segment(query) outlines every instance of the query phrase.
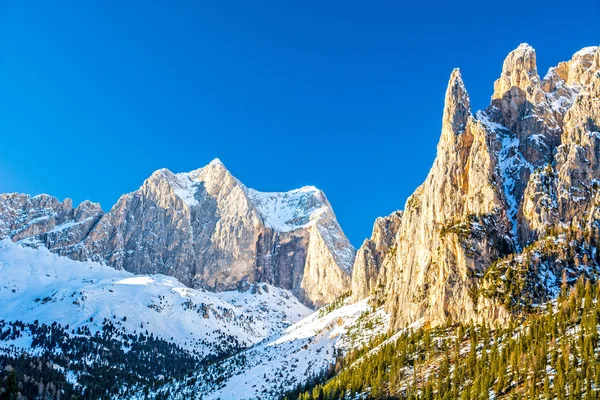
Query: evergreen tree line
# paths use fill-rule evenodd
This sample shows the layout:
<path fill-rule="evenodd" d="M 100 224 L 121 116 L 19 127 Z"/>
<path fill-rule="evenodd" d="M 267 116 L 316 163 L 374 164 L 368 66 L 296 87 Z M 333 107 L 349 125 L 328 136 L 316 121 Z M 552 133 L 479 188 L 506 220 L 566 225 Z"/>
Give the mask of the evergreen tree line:
<path fill-rule="evenodd" d="M 522 250 L 520 254 L 511 254 L 495 261 L 486 271 L 483 281 L 478 284 L 476 295 L 496 300 L 514 313 L 531 312 L 539 305 L 554 297 L 555 290 L 561 285 L 564 279 L 571 285 L 582 275 L 591 280 L 597 280 L 600 272 L 600 254 L 597 250 L 600 243 L 600 229 L 594 224 L 584 224 L 585 221 L 574 219 L 567 228 L 563 227 L 550 227 L 544 237 L 533 242 Z"/>
<path fill-rule="evenodd" d="M 570 288 L 565 281 L 557 299 L 525 316 L 517 316 L 504 328 L 492 329 L 484 325 L 461 324 L 436 328 L 422 328 L 416 331 L 406 331 L 389 339 L 378 337 L 364 349 L 350 353 L 341 360 L 336 360 L 334 372 L 329 371 L 311 380 L 312 385 L 301 387 L 289 392 L 283 399 L 319 400 L 342 399 L 383 399 L 440 400 L 444 399 L 485 400 L 492 398 L 501 399 L 600 399 L 600 357 L 598 323 L 600 316 L 600 285 L 582 277 Z M 376 346 L 378 351 L 366 352 Z"/>
<path fill-rule="evenodd" d="M 18 321 L 10 322 L 0 321 L 0 341 L 14 340 L 24 336 L 31 338 L 31 347 L 42 354 L 38 356 L 28 355 L 15 348 L 5 347 L 0 358 L 0 399 L 108 399 L 116 396 L 126 398 L 140 391 L 150 392 L 171 380 L 191 376 L 207 360 L 170 342 L 154 337 L 152 333 L 124 334 L 109 320 L 104 320 L 102 330 L 92 335 L 87 325 L 74 329 L 55 323 L 50 325 L 37 323 L 29 324 Z M 78 386 L 72 385 L 67 378 L 68 373 L 77 376 Z"/>

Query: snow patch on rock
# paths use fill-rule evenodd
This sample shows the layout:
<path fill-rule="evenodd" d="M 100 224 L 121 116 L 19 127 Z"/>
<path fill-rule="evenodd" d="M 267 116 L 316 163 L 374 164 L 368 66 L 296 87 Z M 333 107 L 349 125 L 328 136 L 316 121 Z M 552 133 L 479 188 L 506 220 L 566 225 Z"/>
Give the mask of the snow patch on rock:
<path fill-rule="evenodd" d="M 306 186 L 302 188 L 285 192 L 260 192 L 256 190 L 248 188 L 246 189 L 249 197 L 258 210 L 266 226 L 281 232 L 287 232 L 307 227 L 315 223 L 322 215 L 328 211 L 326 206 L 322 203 L 322 195 L 320 191 L 313 186 Z"/>

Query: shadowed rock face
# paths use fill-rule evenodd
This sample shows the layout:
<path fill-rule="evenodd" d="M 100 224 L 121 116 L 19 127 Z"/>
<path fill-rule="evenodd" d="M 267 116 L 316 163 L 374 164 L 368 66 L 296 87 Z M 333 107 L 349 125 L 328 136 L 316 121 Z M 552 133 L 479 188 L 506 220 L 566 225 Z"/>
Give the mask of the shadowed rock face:
<path fill-rule="evenodd" d="M 329 302 L 349 289 L 354 250 L 340 228 L 329 203 L 322 192 L 311 186 L 285 193 L 263 193 L 247 188 L 231 175 L 220 161 L 216 160 L 205 167 L 189 173 L 175 174 L 165 169 L 154 172 L 137 191 L 122 196 L 109 212 L 103 213 L 98 205 L 86 201 L 74 210 L 69 199 L 62 203 L 47 194 L 33 197 L 18 194 L 2 195 L 0 199 L 0 237 L 8 237 L 29 246 L 45 246 L 58 253 L 78 260 L 95 260 L 139 274 L 160 273 L 173 276 L 189 286 L 219 291 L 235 289 L 247 282 L 267 282 L 292 291 L 301 301 L 310 306 L 319 306 Z"/>
<path fill-rule="evenodd" d="M 472 116 L 468 95 L 458 69 L 452 72 L 446 93 L 441 136 L 436 159 L 426 180 L 407 201 L 401 220 L 391 242 L 384 240 L 389 251 L 383 256 L 372 237 L 358 249 L 353 274 L 353 294 L 357 299 L 371 295 L 373 302 L 384 304 L 392 316 L 392 326 L 399 328 L 422 318 L 434 325 L 452 321 L 503 322 L 508 315 L 503 306 L 474 295 L 473 290 L 494 259 L 516 252 L 556 225 L 579 218 L 598 223 L 597 181 L 600 177 L 600 52 L 598 47 L 586 48 L 575 54 L 571 60 L 552 68 L 543 80 L 538 76 L 535 50 L 523 43 L 506 57 L 500 77 L 495 83 L 490 106 Z"/>

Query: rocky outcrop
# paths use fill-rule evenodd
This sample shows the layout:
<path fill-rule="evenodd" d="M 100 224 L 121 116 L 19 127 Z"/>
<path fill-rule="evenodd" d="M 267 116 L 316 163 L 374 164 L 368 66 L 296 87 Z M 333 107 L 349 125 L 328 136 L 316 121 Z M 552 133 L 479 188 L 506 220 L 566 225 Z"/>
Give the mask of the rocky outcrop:
<path fill-rule="evenodd" d="M 599 103 L 600 93 L 596 90 L 600 72 L 600 52 L 598 46 L 578 51 L 570 61 L 561 63 L 556 67 L 552 67 L 542 82 L 548 102 L 546 106 L 554 114 L 560 136 L 558 144 L 550 147 L 546 150 L 550 161 L 544 165 L 537 165 L 533 177 L 526 182 L 527 189 L 522 199 L 518 222 L 523 246 L 544 235 L 549 228 L 568 223 L 575 217 L 585 217 L 592 212 L 590 208 L 596 181 L 599 177 L 597 156 L 598 142 L 595 132 L 599 132 L 598 125 L 600 118 Z"/>
<path fill-rule="evenodd" d="M 552 105 L 560 103 L 542 89 L 550 85 L 547 79 L 542 83 L 537 71 L 535 50 L 527 44 L 521 44 L 517 49 L 509 53 L 503 65 L 501 76 L 494 84 L 494 92 L 490 106 L 482 112 L 478 113 L 478 118 L 486 124 L 487 129 L 497 151 L 500 178 L 502 182 L 507 206 L 507 212 L 511 222 L 511 229 L 517 241 L 517 246 L 521 247 L 531 236 L 520 228 L 523 217 L 520 213 L 520 206 L 531 173 L 547 164 L 552 162 L 553 150 L 559 145 L 562 132 L 561 119 Z"/>
<path fill-rule="evenodd" d="M 599 206 L 592 200 L 597 189 L 600 177 L 600 48 L 596 47 L 583 50 L 575 55 L 569 64 L 569 74 L 564 85 L 571 81 L 576 87 L 577 95 L 564 117 L 564 132 L 562 138 L 562 143 L 558 148 L 556 154 L 556 190 L 558 198 L 558 213 L 561 221 L 569 221 L 576 217 L 587 218 L 594 208 Z"/>
<path fill-rule="evenodd" d="M 386 274 L 380 273 L 382 267 L 388 258 L 392 258 L 395 253 L 394 245 L 396 241 L 402 218 L 402 212 L 397 211 L 384 218 L 378 218 L 374 225 L 372 234 L 370 239 L 365 239 L 361 247 L 357 250 L 353 268 L 352 269 L 352 300 L 357 301 L 367 297 L 379 286 L 384 287 L 386 282 L 382 281 Z"/>
<path fill-rule="evenodd" d="M 86 201 L 74 209 L 71 199 L 66 199 L 62 202 L 51 196 L 44 194 L 32 197 L 28 195 L 12 193 L 13 194 L 0 194 L 0 238 L 10 237 L 15 241 L 23 240 L 27 243 L 32 242 L 43 242 L 48 248 L 60 250 L 62 246 L 72 246 L 84 239 L 92 227 L 102 214 L 99 204 Z"/>
<path fill-rule="evenodd" d="M 349 289 L 354 250 L 343 233 L 324 194 L 312 186 L 284 193 L 263 193 L 247 188 L 234 177 L 218 159 L 205 167 L 189 173 L 175 174 L 165 169 L 154 172 L 137 191 L 122 196 L 109 212 L 103 213 L 97 204 L 85 202 L 74 210 L 69 199 L 61 202 L 50 196 L 2 195 L 0 202 L 0 237 L 9 237 L 30 246 L 44 246 L 57 253 L 74 259 L 99 261 L 120 269 L 142 274 L 159 273 L 173 276 L 189 286 L 219 291 L 235 289 L 246 282 L 267 282 L 291 291 L 308 306 L 319 306 L 331 301 Z"/>

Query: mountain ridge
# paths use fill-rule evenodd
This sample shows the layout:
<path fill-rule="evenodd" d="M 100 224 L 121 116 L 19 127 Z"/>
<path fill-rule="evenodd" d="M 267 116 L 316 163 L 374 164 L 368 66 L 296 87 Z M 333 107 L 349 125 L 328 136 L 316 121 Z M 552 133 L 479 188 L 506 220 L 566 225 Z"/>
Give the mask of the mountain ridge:
<path fill-rule="evenodd" d="M 203 287 L 215 290 L 231 290 L 247 282 L 262 281 L 288 289 L 309 306 L 322 305 L 332 300 L 350 288 L 350 274 L 355 251 L 338 224 L 330 204 L 322 191 L 310 186 L 286 192 L 260 192 L 246 187 L 229 172 L 220 160 L 216 159 L 204 167 L 187 173 L 173 173 L 165 168 L 155 171 L 136 191 L 123 195 L 108 212 L 103 212 L 98 204 L 85 201 L 75 209 L 70 199 L 61 202 L 48 195 L 31 196 L 5 193 L 0 199 L 0 238 L 7 237 L 30 246 L 44 246 L 62 255 L 78 260 L 92 260 L 139 273 L 161 273 L 174 276 L 190 287 Z"/>

